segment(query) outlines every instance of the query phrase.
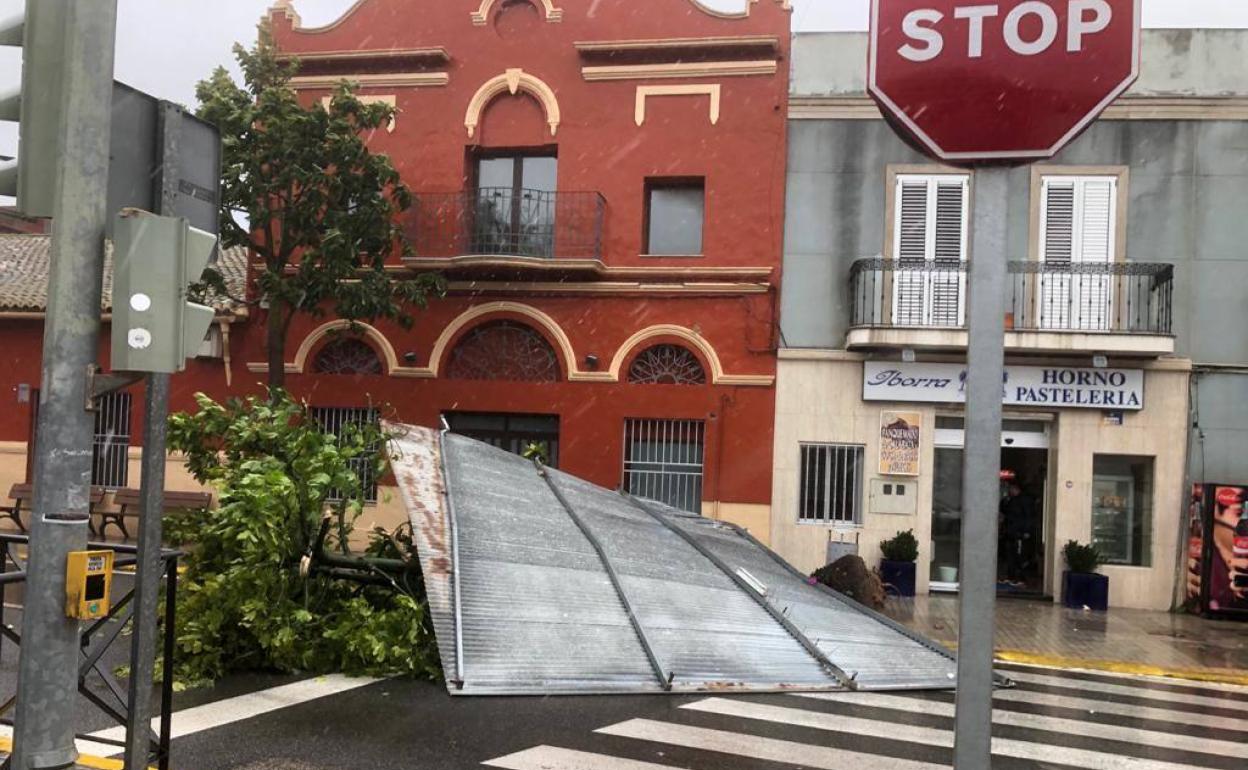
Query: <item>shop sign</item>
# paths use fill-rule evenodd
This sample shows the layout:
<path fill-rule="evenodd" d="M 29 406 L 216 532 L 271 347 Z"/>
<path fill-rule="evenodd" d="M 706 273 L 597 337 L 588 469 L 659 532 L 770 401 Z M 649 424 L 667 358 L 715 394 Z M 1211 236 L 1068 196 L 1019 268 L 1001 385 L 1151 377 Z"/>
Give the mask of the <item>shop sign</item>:
<path fill-rule="evenodd" d="M 1144 374 L 1142 370 L 1127 369 L 1024 366 L 1006 365 L 1004 374 L 1003 405 L 1060 408 L 1085 408 L 1105 410 L 1141 410 L 1144 405 Z M 947 403 L 965 402 L 966 365 L 954 363 L 869 362 L 864 363 L 863 400 L 868 401 Z"/>
<path fill-rule="evenodd" d="M 920 451 L 921 413 L 914 412 L 882 411 L 879 458 L 879 471 L 880 475 L 913 476 L 920 476 Z"/>

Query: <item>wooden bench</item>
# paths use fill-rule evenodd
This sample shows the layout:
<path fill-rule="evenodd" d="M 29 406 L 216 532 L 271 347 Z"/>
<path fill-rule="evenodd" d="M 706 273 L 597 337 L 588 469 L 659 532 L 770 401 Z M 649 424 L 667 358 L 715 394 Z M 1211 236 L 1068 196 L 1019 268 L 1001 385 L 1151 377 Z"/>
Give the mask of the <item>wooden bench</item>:
<path fill-rule="evenodd" d="M 113 498 L 117 511 L 95 511 L 95 515 L 100 519 L 99 535 L 104 538 L 106 528 L 111 525 L 119 529 L 125 539 L 130 540 L 130 534 L 126 525 L 126 519 L 137 519 L 141 514 L 140 489 L 122 488 L 116 490 Z M 208 508 L 211 503 L 211 494 L 205 492 L 167 491 L 163 492 L 163 505 L 165 512 L 173 511 L 200 510 Z"/>
<path fill-rule="evenodd" d="M 21 513 L 30 511 L 33 507 L 33 492 L 32 485 L 28 483 L 16 483 L 10 489 L 8 495 L 15 503 L 9 506 L 0 506 L 0 517 L 7 518 L 14 522 L 22 533 L 27 533 L 27 528 L 21 520 Z M 89 506 L 89 513 L 94 514 L 104 498 L 105 490 L 99 487 L 92 487 L 88 500 Z M 89 524 L 89 527 L 94 534 L 94 528 Z"/>

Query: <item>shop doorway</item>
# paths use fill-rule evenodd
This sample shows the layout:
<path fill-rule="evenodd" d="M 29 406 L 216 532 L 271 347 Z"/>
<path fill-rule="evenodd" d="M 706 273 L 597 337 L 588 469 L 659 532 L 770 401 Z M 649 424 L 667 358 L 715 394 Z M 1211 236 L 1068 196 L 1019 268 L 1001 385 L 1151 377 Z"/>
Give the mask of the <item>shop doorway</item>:
<path fill-rule="evenodd" d="M 1050 422 L 1031 419 L 1005 419 L 1003 423 L 1001 465 L 998 555 L 999 593 L 1006 595 L 1043 596 L 1045 583 L 1046 526 L 1047 518 Z M 930 581 L 932 591 L 956 591 L 958 587 L 962 516 L 962 479 L 965 435 L 962 417 L 937 416 L 933 494 Z"/>

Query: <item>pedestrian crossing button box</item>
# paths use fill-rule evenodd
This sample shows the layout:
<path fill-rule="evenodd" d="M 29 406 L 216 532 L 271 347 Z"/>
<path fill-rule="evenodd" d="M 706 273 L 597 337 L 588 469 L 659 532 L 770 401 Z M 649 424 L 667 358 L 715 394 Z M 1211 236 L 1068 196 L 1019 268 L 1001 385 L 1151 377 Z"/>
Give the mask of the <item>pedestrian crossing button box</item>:
<path fill-rule="evenodd" d="M 111 581 L 113 572 L 114 552 L 110 550 L 72 552 L 68 554 L 66 580 L 66 616 L 82 620 L 98 619 L 107 616 L 110 610 Z"/>

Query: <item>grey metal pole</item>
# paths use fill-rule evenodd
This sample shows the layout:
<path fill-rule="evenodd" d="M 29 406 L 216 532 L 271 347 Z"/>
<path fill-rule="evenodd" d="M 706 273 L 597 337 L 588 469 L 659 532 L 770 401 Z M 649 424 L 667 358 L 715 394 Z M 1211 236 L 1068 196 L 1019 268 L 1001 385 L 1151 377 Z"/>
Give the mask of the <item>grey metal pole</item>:
<path fill-rule="evenodd" d="M 1007 168 L 987 168 L 977 172 L 974 181 L 974 211 L 969 264 L 970 284 L 968 294 L 969 334 L 959 594 L 958 675 L 956 701 L 954 765 L 958 770 L 990 770 L 993 674 L 992 670 L 996 581 L 1001 425 L 1004 367 L 1004 325 L 1007 253 L 1006 234 Z"/>
<path fill-rule="evenodd" d="M 137 557 L 126 733 L 125 770 L 147 770 L 151 745 L 151 707 L 154 667 L 156 658 L 157 616 L 162 568 L 161 556 L 163 496 L 170 374 L 154 373 L 148 375 L 146 382 L 141 489 L 140 526 L 137 548 Z"/>
<path fill-rule="evenodd" d="M 67 48 L 61 95 L 64 119 L 58 130 L 59 168 L 47 171 L 57 176 L 35 463 L 33 512 L 18 686 L 12 766 L 15 770 L 63 767 L 75 761 L 74 726 L 80 636 L 78 622 L 64 616 L 66 553 L 87 547 L 94 415 L 87 410 L 88 366 L 96 363 L 101 321 L 100 311 L 109 155 L 110 121 L 117 0 L 68 3 L 65 38 L 77 43 Z"/>
<path fill-rule="evenodd" d="M 163 563 L 161 559 L 167 428 L 171 376 L 163 373 L 151 373 L 146 378 L 141 490 L 141 513 L 137 555 L 134 615 L 126 733 L 125 770 L 147 770 L 150 751 L 152 687 L 157 645 L 157 613 Z M 154 195 L 158 215 L 176 216 L 179 171 L 178 164 L 181 108 L 169 103 L 162 103 L 159 111 L 158 152 L 160 175 Z M 166 670 L 163 674 L 167 680 L 174 672 Z"/>

